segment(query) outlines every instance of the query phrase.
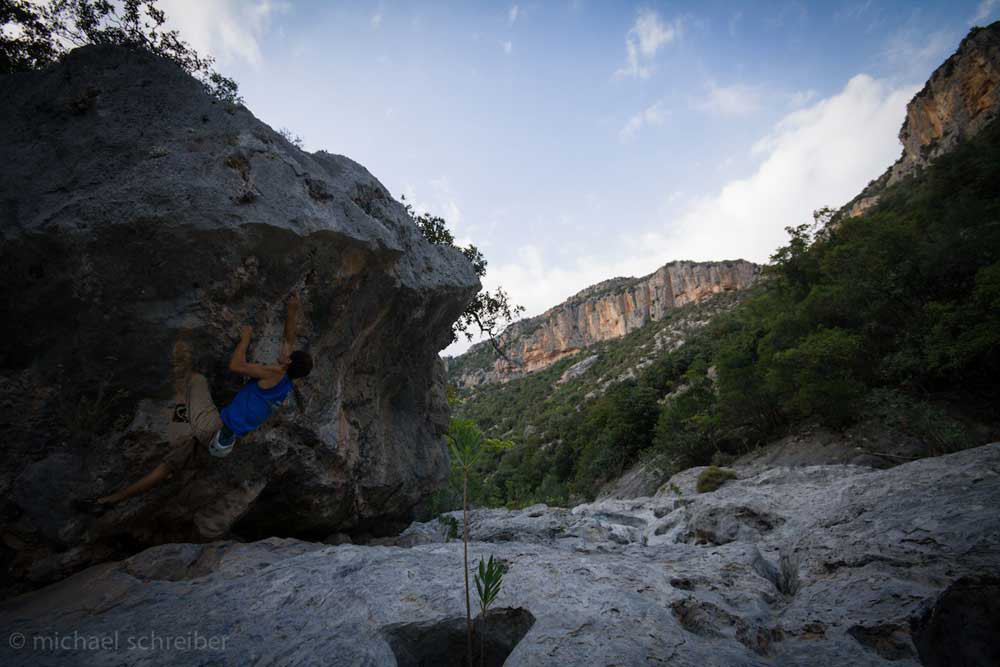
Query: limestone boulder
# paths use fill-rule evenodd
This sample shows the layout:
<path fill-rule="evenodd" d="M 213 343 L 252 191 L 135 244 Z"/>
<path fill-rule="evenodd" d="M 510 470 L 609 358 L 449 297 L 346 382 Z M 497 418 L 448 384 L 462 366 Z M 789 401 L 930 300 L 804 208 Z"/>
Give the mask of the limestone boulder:
<path fill-rule="evenodd" d="M 399 203 L 366 168 L 342 155 L 302 152 L 243 107 L 212 99 L 198 82 L 167 60 L 122 48 L 81 47 L 47 70 L 0 77 L 0 218 L 3 316 L 0 355 L 0 413 L 6 454 L 0 466 L 2 556 L 10 590 L 51 581 L 96 560 L 187 537 L 198 505 L 226 496 L 232 504 L 227 530 L 248 539 L 273 535 L 315 538 L 392 521 L 408 522 L 410 509 L 444 480 L 449 468 L 444 436 L 449 414 L 439 353 L 450 341 L 452 324 L 479 289 L 478 277 L 458 250 L 428 243 Z M 304 314 L 298 345 L 312 353 L 316 368 L 298 384 L 303 403 L 290 400 L 265 427 L 240 441 L 235 453 L 192 481 L 176 479 L 96 520 L 73 509 L 72 500 L 103 494 L 149 471 L 166 454 L 165 425 L 170 417 L 172 344 L 182 330 L 190 331 L 196 369 L 207 377 L 217 405 L 225 406 L 245 381 L 226 370 L 241 322 L 254 326 L 250 360 L 273 364 L 279 350 L 287 296 L 299 290 Z"/>

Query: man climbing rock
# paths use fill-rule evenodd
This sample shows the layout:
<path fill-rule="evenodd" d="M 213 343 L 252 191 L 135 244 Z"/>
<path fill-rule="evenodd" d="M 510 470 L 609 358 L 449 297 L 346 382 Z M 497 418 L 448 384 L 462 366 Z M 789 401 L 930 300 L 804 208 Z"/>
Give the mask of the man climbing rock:
<path fill-rule="evenodd" d="M 288 302 L 282 347 L 276 364 L 269 365 L 247 362 L 246 354 L 253 329 L 245 324 L 242 328 L 240 340 L 229 362 L 229 370 L 255 379 L 243 387 L 230 404 L 219 411 L 212 399 L 207 378 L 192 371 L 192 350 L 190 342 L 183 333 L 174 346 L 172 359 L 174 391 L 173 412 L 166 433 L 171 448 L 164 460 L 140 480 L 112 494 L 84 502 L 93 513 L 101 514 L 112 505 L 148 490 L 173 473 L 185 470 L 196 471 L 212 464 L 212 457 L 226 457 L 232 452 L 237 439 L 260 427 L 294 389 L 292 380 L 307 376 L 313 367 L 311 356 L 303 350 L 293 351 L 301 308 L 298 293 L 293 293 Z M 239 505 L 221 497 L 214 503 L 202 508 L 195 517 L 195 524 L 204 538 L 218 537 L 228 524 L 228 505 Z"/>

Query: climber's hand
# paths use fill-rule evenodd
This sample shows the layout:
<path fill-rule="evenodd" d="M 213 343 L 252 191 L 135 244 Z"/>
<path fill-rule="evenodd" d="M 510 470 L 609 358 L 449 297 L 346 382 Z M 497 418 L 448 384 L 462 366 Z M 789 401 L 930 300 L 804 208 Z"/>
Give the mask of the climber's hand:
<path fill-rule="evenodd" d="M 241 338 L 246 339 L 250 339 L 252 332 L 252 326 L 245 324 L 240 327 L 240 332 Z"/>

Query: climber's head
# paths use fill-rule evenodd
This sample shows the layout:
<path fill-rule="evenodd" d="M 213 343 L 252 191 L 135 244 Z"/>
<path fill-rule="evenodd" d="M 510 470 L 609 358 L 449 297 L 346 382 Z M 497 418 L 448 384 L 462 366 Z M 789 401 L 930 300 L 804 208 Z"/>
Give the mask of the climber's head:
<path fill-rule="evenodd" d="M 287 358 L 282 360 L 283 365 L 285 365 L 287 374 L 290 379 L 294 379 L 304 377 L 308 375 L 312 369 L 313 363 L 311 356 L 308 352 L 302 350 L 298 350 L 289 354 Z"/>

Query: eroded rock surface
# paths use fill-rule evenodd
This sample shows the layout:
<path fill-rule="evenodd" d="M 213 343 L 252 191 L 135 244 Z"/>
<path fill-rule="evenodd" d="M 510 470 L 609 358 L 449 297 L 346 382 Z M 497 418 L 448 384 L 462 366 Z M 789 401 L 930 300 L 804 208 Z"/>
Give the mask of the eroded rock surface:
<path fill-rule="evenodd" d="M 695 469 L 681 474 L 659 495 L 643 499 L 602 501 L 569 509 L 534 506 L 519 511 L 482 510 L 471 515 L 471 561 L 493 554 L 510 566 L 497 604 L 506 610 L 526 610 L 501 631 L 528 629 L 508 657 L 506 665 L 919 665 L 922 655 L 943 664 L 969 664 L 990 654 L 989 630 L 996 622 L 996 604 L 969 604 L 977 584 L 993 594 L 1000 557 L 1000 442 L 975 449 L 878 471 L 849 465 L 736 471 L 743 476 L 708 494 L 694 494 Z M 97 566 L 66 581 L 0 605 L 0 623 L 9 632 L 23 633 L 26 649 L 0 645 L 0 660 L 9 665 L 184 664 L 397 665 L 393 644 L 403 638 L 416 651 L 422 632 L 451 641 L 455 619 L 464 617 L 460 541 L 445 542 L 445 524 L 435 521 L 411 526 L 402 537 L 410 547 L 311 544 L 293 540 L 271 539 L 251 544 L 163 545 L 121 562 Z M 130 637 L 190 635 L 226 638 L 226 651 L 98 651 L 46 648 L 44 637 L 73 633 L 86 637 L 115 636 L 122 644 Z M 940 662 L 941 636 L 948 636 L 949 662 Z M 963 638 L 962 622 L 973 633 Z"/>
<path fill-rule="evenodd" d="M 207 498 L 230 498 L 233 510 L 229 528 L 246 537 L 326 535 L 362 524 L 403 517 L 447 475 L 447 404 L 438 352 L 449 343 L 451 325 L 479 288 L 478 278 L 459 251 L 427 243 L 403 209 L 364 167 L 340 155 L 302 152 L 242 107 L 208 98 L 200 84 L 164 59 L 124 50 L 86 46 L 44 71 L 0 77 L 0 217 L 3 315 L 0 357 L 0 410 L 5 452 L 0 474 L 5 590 L 52 581 L 86 564 L 160 543 L 188 539 L 192 512 Z M 225 405 L 242 384 L 226 367 L 240 322 L 255 326 L 250 359 L 271 364 L 279 348 L 286 298 L 294 288 L 302 293 L 304 319 L 299 341 L 315 357 L 315 371 L 299 383 L 304 411 L 291 400 L 265 427 L 239 442 L 236 453 L 190 483 L 175 479 L 143 497 L 127 502 L 98 521 L 73 509 L 72 499 L 104 494 L 148 472 L 167 452 L 171 345 L 181 329 L 191 330 L 196 369 L 208 377 L 217 405 Z"/>

